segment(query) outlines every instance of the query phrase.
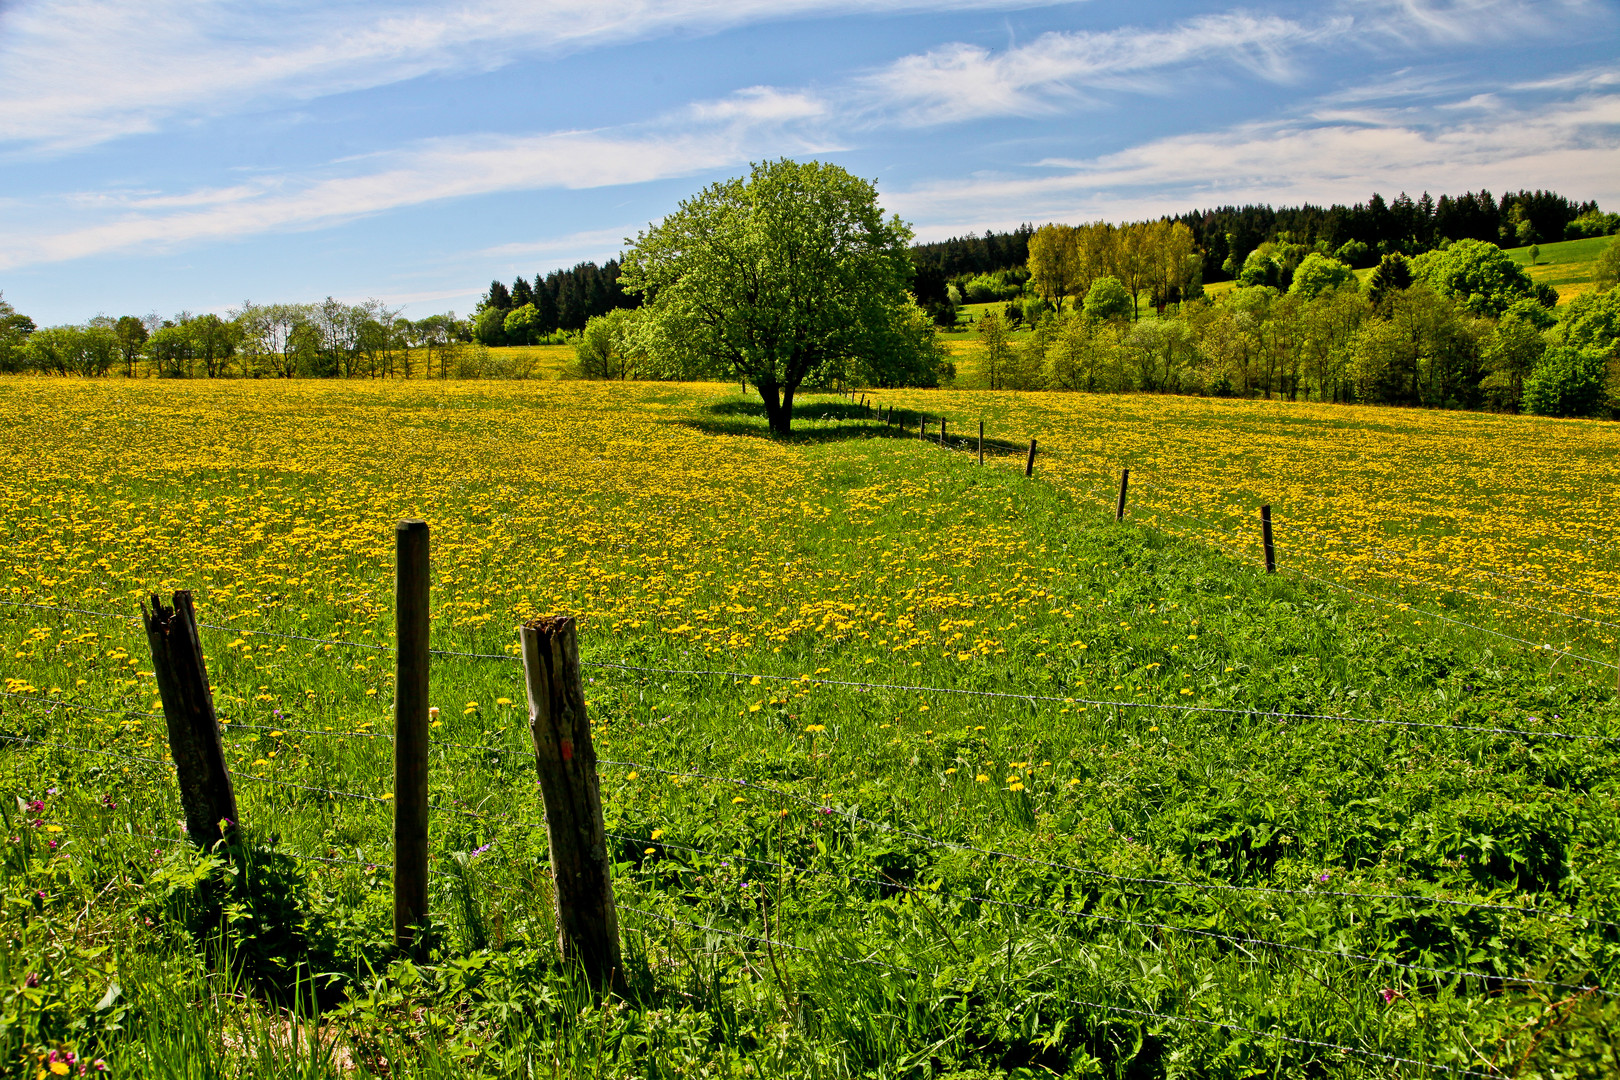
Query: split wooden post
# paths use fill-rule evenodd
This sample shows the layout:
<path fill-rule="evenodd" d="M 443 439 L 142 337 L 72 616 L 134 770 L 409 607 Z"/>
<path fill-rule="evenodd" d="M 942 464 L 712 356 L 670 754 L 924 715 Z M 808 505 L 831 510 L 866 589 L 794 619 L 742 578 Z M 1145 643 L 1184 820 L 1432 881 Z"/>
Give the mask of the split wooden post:
<path fill-rule="evenodd" d="M 1262 540 L 1266 573 L 1275 574 L 1275 554 L 1274 549 L 1271 516 L 1271 508 L 1268 503 L 1260 507 L 1260 513 L 1262 532 Z"/>
<path fill-rule="evenodd" d="M 544 805 L 554 884 L 559 949 L 565 962 L 580 964 L 593 987 L 622 986 L 623 976 L 619 933 L 594 750 L 580 672 L 576 624 L 571 616 L 542 616 L 520 627 L 531 734 Z"/>
<path fill-rule="evenodd" d="M 925 414 L 919 418 L 919 440 L 925 439 L 926 435 L 926 430 L 927 418 Z"/>
<path fill-rule="evenodd" d="M 1031 438 L 1029 446 L 1025 474 L 1026 479 L 1032 477 L 1037 447 L 1037 439 Z"/>
<path fill-rule="evenodd" d="M 429 528 L 425 521 L 405 520 L 396 526 L 396 657 L 394 720 L 394 901 L 393 924 L 395 948 L 408 950 L 428 916 L 428 851 L 429 829 L 428 780 L 429 729 L 429 577 L 430 559 Z"/>
<path fill-rule="evenodd" d="M 941 447 L 945 446 L 947 437 L 946 430 L 946 419 L 942 417 L 940 421 L 939 438 L 939 444 Z"/>
<path fill-rule="evenodd" d="M 226 765 L 203 652 L 200 644 L 192 595 L 189 590 L 174 591 L 170 607 L 153 593 L 150 612 L 143 603 L 142 614 L 165 718 L 171 754 L 175 764 L 188 837 L 205 850 L 235 831 L 239 816 L 230 774 Z"/>
<path fill-rule="evenodd" d="M 1122 468 L 1118 498 L 1116 508 L 1116 522 L 1122 522 L 1125 512 L 1127 501 L 1129 478 L 1129 467 Z"/>
<path fill-rule="evenodd" d="M 979 421 L 978 444 L 978 463 L 982 466 L 984 463 L 984 423 L 982 419 Z"/>

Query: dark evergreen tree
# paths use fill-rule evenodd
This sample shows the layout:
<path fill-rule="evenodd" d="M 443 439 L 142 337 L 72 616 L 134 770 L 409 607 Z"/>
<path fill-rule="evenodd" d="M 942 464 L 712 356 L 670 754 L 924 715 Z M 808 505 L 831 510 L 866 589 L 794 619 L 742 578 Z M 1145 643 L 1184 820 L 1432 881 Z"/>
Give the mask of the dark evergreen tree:
<path fill-rule="evenodd" d="M 552 275 L 548 275 L 548 283 L 553 276 L 557 279 L 556 293 L 559 328 L 565 330 L 582 330 L 587 320 L 580 286 L 576 275 L 570 271 L 554 271 Z"/>
<path fill-rule="evenodd" d="M 510 308 L 515 309 L 533 303 L 534 299 L 532 290 L 528 281 L 520 276 L 515 280 L 511 289 L 510 300 Z"/>
<path fill-rule="evenodd" d="M 1370 277 L 1368 283 L 1368 296 L 1371 302 L 1376 305 L 1389 296 L 1409 288 L 1412 283 L 1412 275 L 1410 263 L 1404 256 L 1398 253 L 1384 255 Z"/>
<path fill-rule="evenodd" d="M 556 296 L 554 286 L 545 278 L 537 274 L 534 281 L 533 294 L 538 316 L 536 328 L 537 332 L 543 335 L 554 333 L 558 328 L 558 314 Z"/>
<path fill-rule="evenodd" d="M 512 306 L 510 293 L 504 283 L 494 279 L 491 283 L 488 293 L 484 297 L 485 306 L 496 308 L 500 310 L 510 310 Z"/>

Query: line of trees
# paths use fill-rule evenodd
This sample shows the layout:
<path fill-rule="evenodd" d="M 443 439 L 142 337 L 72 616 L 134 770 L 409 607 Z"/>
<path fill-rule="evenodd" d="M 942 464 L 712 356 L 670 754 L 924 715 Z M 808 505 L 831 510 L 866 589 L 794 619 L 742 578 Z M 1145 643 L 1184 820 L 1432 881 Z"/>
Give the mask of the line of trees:
<path fill-rule="evenodd" d="M 1620 233 L 1620 213 L 1605 213 L 1592 201 L 1578 202 L 1551 191 L 1516 191 L 1497 198 L 1487 190 L 1432 198 L 1426 191 L 1416 201 L 1403 192 L 1391 201 L 1376 193 L 1362 203 L 1273 207 L 1269 205 L 1225 206 L 1170 215 L 1170 220 L 1190 229 L 1196 247 L 1205 254 L 1203 279 L 1210 283 L 1238 278 L 1250 254 L 1263 245 L 1296 245 L 1303 253 L 1316 252 L 1334 256 L 1356 268 L 1372 267 L 1385 254 L 1399 253 L 1411 257 L 1453 241 L 1474 239 L 1511 247 Z M 1021 270 L 1029 263 L 1029 245 L 1038 229 L 1027 223 L 1007 233 L 990 232 L 912 246 L 912 259 L 917 268 L 916 295 L 925 306 L 946 303 L 949 284 L 961 290 L 974 278 Z"/>
<path fill-rule="evenodd" d="M 1383 256 L 1364 287 L 1348 264 L 1313 251 L 1299 262 L 1286 289 L 1267 283 L 1242 284 L 1217 302 L 1196 302 L 1160 319 L 1135 319 L 1136 305 L 1127 286 L 1114 275 L 1097 276 L 1077 303 L 1045 311 L 1022 340 L 1013 339 L 1006 317 L 993 311 L 979 322 L 983 350 L 980 381 L 991 388 L 1171 392 L 1454 408 L 1486 408 L 1564 416 L 1613 414 L 1620 403 L 1620 247 L 1618 236 L 1599 262 L 1599 287 L 1558 308 L 1556 292 L 1536 284 L 1495 243 L 1466 239 L 1409 259 L 1398 252 Z M 1039 242 L 1031 242 L 1032 265 L 1040 254 Z"/>
<path fill-rule="evenodd" d="M 1098 279 L 1113 278 L 1131 298 L 1131 310 L 1134 317 L 1144 292 L 1161 312 L 1168 303 L 1180 303 L 1201 280 L 1202 256 L 1187 225 L 1166 218 L 1150 222 L 1134 222 L 1117 226 L 1102 222 L 1078 226 L 1049 224 L 1035 231 L 1028 241 L 1029 284 L 1037 297 L 1059 310 L 1067 297 L 1087 295 Z"/>
<path fill-rule="evenodd" d="M 473 338 L 486 346 L 561 343 L 568 334 L 583 331 L 588 321 L 611 311 L 639 306 L 640 299 L 619 287 L 620 263 L 611 258 L 600 268 L 593 262 L 582 262 L 570 269 L 561 269 L 529 279 L 519 276 L 510 287 L 496 279 L 480 300 L 471 321 Z"/>
<path fill-rule="evenodd" d="M 409 321 L 376 299 L 350 305 L 331 298 L 313 304 L 244 304 L 226 315 L 181 313 L 172 317 L 98 316 L 84 324 L 39 328 L 0 297 L 0 371 L 92 376 L 117 373 L 130 377 L 404 377 L 522 377 L 529 370 L 522 359 L 492 356 L 488 348 L 472 340 L 469 325 L 451 312 Z"/>

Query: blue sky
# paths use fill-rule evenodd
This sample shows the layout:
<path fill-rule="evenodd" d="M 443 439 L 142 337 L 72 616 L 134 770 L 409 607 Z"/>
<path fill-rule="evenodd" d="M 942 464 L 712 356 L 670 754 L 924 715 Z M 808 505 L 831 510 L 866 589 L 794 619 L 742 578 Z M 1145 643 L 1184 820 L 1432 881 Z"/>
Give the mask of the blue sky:
<path fill-rule="evenodd" d="M 1001 3 L 994 0 L 614 0 L 246 3 L 235 0 L 0 0 L 0 292 L 42 325 L 124 314 L 224 311 L 245 301 L 378 298 L 412 316 L 471 309 L 488 282 L 606 257 L 701 186 L 770 156 L 821 157 L 877 181 L 885 203 L 928 239 L 1030 222 L 1132 219 L 1229 202 L 1359 201 L 1371 193 L 1549 187 L 1620 211 L 1620 11 L 1613 3 L 1476 0 L 1325 0 L 1312 4 Z"/>

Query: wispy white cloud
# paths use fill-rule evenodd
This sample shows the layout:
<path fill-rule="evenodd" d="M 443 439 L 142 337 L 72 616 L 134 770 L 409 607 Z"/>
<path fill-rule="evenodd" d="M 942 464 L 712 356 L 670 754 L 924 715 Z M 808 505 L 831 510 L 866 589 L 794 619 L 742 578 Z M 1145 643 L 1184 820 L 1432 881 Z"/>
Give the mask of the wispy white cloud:
<path fill-rule="evenodd" d="M 1508 40 L 1524 36 L 1540 36 L 1571 27 L 1583 19 L 1610 18 L 1603 8 L 1590 0 L 1544 0 L 1535 3 L 1524 0 L 1340 0 L 1339 8 L 1353 16 L 1359 32 L 1366 38 L 1383 40 L 1402 47 L 1467 44 Z"/>
<path fill-rule="evenodd" d="M 813 154 L 835 150 L 839 144 L 798 123 L 819 117 L 822 107 L 811 98 L 754 88 L 715 102 L 699 103 L 648 123 L 607 131 L 567 131 L 525 136 L 484 136 L 427 140 L 399 150 L 347 160 L 313 173 L 273 174 L 225 187 L 169 194 L 107 192 L 64 196 L 74 219 L 91 222 L 63 228 L 45 206 L 30 217 L 46 223 L 0 233 L 0 268 L 69 260 L 113 251 L 166 250 L 208 240 L 239 239 L 263 233 L 320 227 L 409 206 L 513 190 L 578 189 L 641 183 L 717 169 L 776 153 Z"/>
<path fill-rule="evenodd" d="M 1284 81 L 1294 74 L 1294 55 L 1301 46 L 1345 32 L 1351 21 L 1339 17 L 1311 27 L 1282 17 L 1237 12 L 1192 18 L 1164 29 L 1123 28 L 1105 32 L 1045 33 L 1030 43 L 996 53 L 976 45 L 953 43 L 923 54 L 905 57 L 862 79 L 859 85 L 870 97 L 868 108 L 909 123 L 940 124 L 992 116 L 1037 115 L 1071 107 L 1084 89 L 1161 90 L 1195 67 L 1202 71 L 1212 64 L 1233 64 L 1265 80 Z"/>
<path fill-rule="evenodd" d="M 555 0 L 469 0 L 453 4 L 429 4 L 419 0 L 256 3 L 245 0 L 151 0 L 138 4 L 109 0 L 38 0 L 0 9 L 0 143 L 62 150 L 156 129 L 167 123 L 299 101 L 404 81 L 425 75 L 495 69 L 526 55 L 554 55 L 676 33 L 708 32 L 754 22 L 820 15 L 1034 6 L 1055 0 Z"/>
<path fill-rule="evenodd" d="M 920 224 L 919 235 L 939 236 L 1024 221 L 1142 218 L 1218 204 L 1254 202 L 1277 204 L 1360 200 L 1375 190 L 1456 191 L 1478 187 L 1544 186 L 1577 192 L 1610 205 L 1620 200 L 1620 94 L 1594 94 L 1531 105 L 1498 100 L 1470 115 L 1441 117 L 1438 111 L 1362 109 L 1353 115 L 1305 110 L 1300 117 L 1155 140 L 1119 152 L 1083 160 L 1049 160 L 1019 174 L 940 182 L 886 194 L 889 205 Z"/>
<path fill-rule="evenodd" d="M 640 223 L 632 224 L 627 223 L 618 227 L 580 231 L 558 236 L 511 242 L 484 248 L 471 254 L 482 260 L 496 259 L 509 260 L 539 256 L 567 256 L 580 252 L 608 253 L 620 250 L 626 238 L 632 236 L 642 227 Z"/>
<path fill-rule="evenodd" d="M 615 129 L 432 139 L 299 172 L 266 173 L 182 191 L 89 190 L 3 205 L 10 225 L 0 227 L 0 269 L 120 252 L 158 250 L 336 224 L 407 207 L 502 192 L 629 185 L 726 169 L 773 154 L 818 154 L 870 140 L 872 130 L 1073 109 L 1086 93 L 1163 92 L 1188 72 L 1223 65 L 1269 81 L 1288 81 L 1322 48 L 1340 48 L 1374 17 L 1439 35 L 1464 8 L 1482 22 L 1515 6 L 1492 0 L 1445 5 L 1410 3 L 1355 2 L 1312 24 L 1233 11 L 1152 28 L 1048 34 L 998 53 L 958 43 L 907 57 L 846 83 L 814 90 L 754 86 Z M 1037 170 L 940 182 L 891 193 L 892 204 L 931 232 L 1031 220 L 1154 213 L 1218 201 L 1289 201 L 1360 197 L 1373 188 L 1545 182 L 1611 199 L 1616 193 L 1615 68 L 1598 69 L 1478 97 L 1463 78 L 1408 71 L 1304 103 L 1287 118 L 1152 141 L 1092 160 L 1043 162 Z M 474 60 L 430 56 L 435 42 L 456 56 L 503 16 L 502 31 L 557 50 L 668 29 L 684 14 L 698 27 L 791 13 L 846 10 L 854 0 L 738 0 L 719 6 L 676 0 L 603 10 L 585 0 L 557 0 L 540 21 L 508 0 L 483 0 L 462 8 L 398 11 L 362 32 L 348 31 L 355 9 L 343 9 L 330 36 L 276 52 L 245 43 L 235 72 L 218 49 L 225 22 L 175 32 L 204 40 L 199 69 L 144 59 L 138 38 L 130 43 L 131 63 L 153 65 L 153 82 L 121 72 L 133 93 L 114 105 L 90 60 L 82 101 L 65 77 L 45 77 L 39 108 L 13 107 L 24 98 L 12 44 L 0 48 L 0 142 L 27 138 L 53 114 L 72 118 L 62 130 L 92 139 L 105 123 L 152 122 L 196 107 L 201 80 L 225 79 L 219 94 L 289 92 L 301 72 L 322 89 Z M 580 235 L 520 242 L 487 251 L 493 259 L 567 253 L 596 245 Z M 54 0 L 25 16 L 77 2 L 82 18 L 103 17 L 107 34 L 146 32 L 142 20 L 123 17 L 97 0 Z M 228 32 L 257 43 L 260 16 L 225 5 L 206 9 L 243 16 Z M 307 25 L 326 25 L 328 8 L 310 7 L 301 16 Z M 499 63 L 505 55 L 501 46 L 478 62 Z M 890 8 L 921 5 L 925 0 L 888 0 Z"/>

